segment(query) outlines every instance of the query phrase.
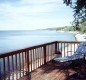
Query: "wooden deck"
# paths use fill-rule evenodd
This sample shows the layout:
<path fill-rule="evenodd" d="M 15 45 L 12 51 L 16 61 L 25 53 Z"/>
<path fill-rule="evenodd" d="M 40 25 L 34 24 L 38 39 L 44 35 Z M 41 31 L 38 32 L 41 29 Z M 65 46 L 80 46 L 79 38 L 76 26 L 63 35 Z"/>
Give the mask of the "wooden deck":
<path fill-rule="evenodd" d="M 21 80 L 86 80 L 86 60 L 85 62 L 81 62 L 82 64 L 78 64 L 80 63 L 80 61 L 78 61 L 79 63 L 78 63 L 75 65 L 71 63 L 69 66 L 66 66 L 64 69 L 64 66 L 60 65 L 57 63 L 51 61 L 49 62 L 45 65 L 43 65 L 37 69 L 33 71 L 27 75 L 22 78 L 18 79 Z M 67 63 L 65 64 L 67 65 Z"/>
<path fill-rule="evenodd" d="M 72 42 L 68 41 L 53 41 L 55 42 L 51 42 L 38 45 L 22 49 L 10 52 L 0 54 L 0 65 L 1 63 L 0 68 L 1 68 L 0 71 L 0 80 L 86 80 L 86 62 L 81 62 L 82 64 L 78 65 L 72 64 L 69 66 L 68 67 L 66 62 L 65 65 L 66 63 L 66 67 L 62 65 L 60 65 L 57 63 L 50 61 L 51 60 L 55 57 L 57 56 L 55 56 L 56 54 L 58 57 L 59 53 L 57 52 L 61 52 L 61 54 L 59 54 L 63 57 L 68 56 L 74 55 L 73 54 L 76 50 L 80 42 L 70 41 Z M 80 63 L 80 62 L 79 60 L 78 63 Z M 45 64 L 47 65 L 44 65 Z"/>

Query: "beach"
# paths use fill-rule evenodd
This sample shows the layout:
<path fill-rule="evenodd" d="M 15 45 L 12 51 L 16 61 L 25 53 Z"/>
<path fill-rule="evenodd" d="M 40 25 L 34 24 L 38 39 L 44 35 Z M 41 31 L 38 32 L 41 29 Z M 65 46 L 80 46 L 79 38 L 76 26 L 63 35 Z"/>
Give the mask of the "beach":
<path fill-rule="evenodd" d="M 86 41 L 86 34 L 84 34 L 86 33 L 82 34 L 79 33 L 75 35 L 76 40 L 79 41 Z"/>

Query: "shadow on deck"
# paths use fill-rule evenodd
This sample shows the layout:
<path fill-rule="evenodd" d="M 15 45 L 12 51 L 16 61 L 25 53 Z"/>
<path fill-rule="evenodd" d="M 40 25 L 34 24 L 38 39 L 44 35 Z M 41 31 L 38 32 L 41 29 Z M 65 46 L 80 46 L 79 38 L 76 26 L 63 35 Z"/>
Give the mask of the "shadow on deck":
<path fill-rule="evenodd" d="M 86 61 L 82 62 L 78 61 L 75 62 L 78 64 L 75 64 L 71 63 L 68 67 L 66 64 L 66 67 L 54 62 L 50 61 L 45 64 L 47 65 L 43 65 L 37 69 L 27 75 L 22 78 L 18 79 L 21 80 L 86 80 Z"/>

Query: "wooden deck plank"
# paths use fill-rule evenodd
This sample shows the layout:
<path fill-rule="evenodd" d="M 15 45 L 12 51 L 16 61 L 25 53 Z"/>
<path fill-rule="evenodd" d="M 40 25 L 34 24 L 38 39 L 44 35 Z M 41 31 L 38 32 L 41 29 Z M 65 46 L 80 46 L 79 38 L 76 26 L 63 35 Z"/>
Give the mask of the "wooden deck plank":
<path fill-rule="evenodd" d="M 70 77 L 76 73 L 78 72 L 76 71 L 80 68 L 77 68 L 80 66 L 77 67 L 76 65 L 76 68 L 74 68 L 71 66 L 65 69 L 63 68 L 65 67 L 61 68 L 57 63 L 54 63 L 50 61 L 51 62 L 49 62 L 45 65 L 43 65 L 37 69 L 31 72 L 29 75 L 25 76 L 25 78 L 21 78 L 20 80 L 69 80 Z M 84 80 L 86 80 L 86 76 L 84 79 Z M 86 72 L 86 71 L 85 70 L 85 72 Z M 86 75 L 86 74 L 85 73 L 85 75 Z M 82 79 L 82 80 L 83 80 L 83 79 Z"/>

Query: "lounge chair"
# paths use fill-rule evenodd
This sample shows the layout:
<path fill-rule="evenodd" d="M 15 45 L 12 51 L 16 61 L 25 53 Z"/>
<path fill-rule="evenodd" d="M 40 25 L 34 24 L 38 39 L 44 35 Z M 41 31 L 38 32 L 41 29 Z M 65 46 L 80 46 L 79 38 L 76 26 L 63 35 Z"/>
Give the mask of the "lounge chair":
<path fill-rule="evenodd" d="M 62 63 L 67 62 L 74 61 L 75 60 L 84 59 L 85 58 L 86 50 L 86 42 L 81 42 L 83 43 L 80 43 L 78 47 L 74 53 L 74 54 L 70 56 L 60 57 L 55 57 L 53 60 L 53 61 Z"/>

